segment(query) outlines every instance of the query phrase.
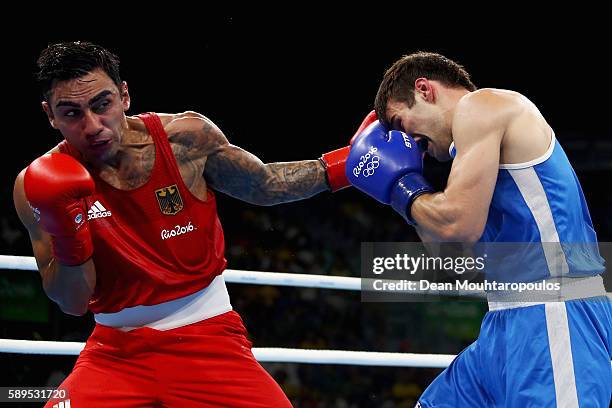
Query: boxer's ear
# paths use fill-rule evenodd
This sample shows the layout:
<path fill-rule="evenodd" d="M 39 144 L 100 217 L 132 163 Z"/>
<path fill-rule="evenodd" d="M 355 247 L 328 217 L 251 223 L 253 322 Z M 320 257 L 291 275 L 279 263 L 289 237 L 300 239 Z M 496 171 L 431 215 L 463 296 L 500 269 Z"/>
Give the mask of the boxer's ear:
<path fill-rule="evenodd" d="M 123 81 L 122 82 L 119 88 L 123 110 L 126 111 L 129 109 L 131 101 L 127 84 L 127 82 Z"/>
<path fill-rule="evenodd" d="M 415 79 L 415 94 L 420 96 L 427 102 L 434 103 L 436 98 L 435 92 L 431 83 L 427 78 L 422 77 Z"/>
<path fill-rule="evenodd" d="M 51 107 L 47 101 L 44 101 L 41 103 L 43 111 L 45 112 L 52 127 L 52 128 L 57 129 L 54 122 L 54 115 L 52 111 Z"/>

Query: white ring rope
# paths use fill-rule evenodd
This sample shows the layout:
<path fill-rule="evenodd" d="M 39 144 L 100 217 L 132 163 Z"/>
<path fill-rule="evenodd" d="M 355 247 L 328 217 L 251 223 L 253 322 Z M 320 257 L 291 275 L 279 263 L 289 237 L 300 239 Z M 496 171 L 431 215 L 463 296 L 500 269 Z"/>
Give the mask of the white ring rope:
<path fill-rule="evenodd" d="M 361 279 L 354 277 L 345 277 L 318 275 L 251 271 L 226 269 L 223 274 L 226 282 L 250 284 L 321 288 L 350 290 L 355 291 L 361 290 Z M 30 270 L 34 271 L 38 270 L 34 257 L 0 255 L 0 269 Z"/>
<path fill-rule="evenodd" d="M 318 364 L 334 364 L 349 365 L 435 368 L 446 368 L 455 357 L 454 355 L 401 353 L 328 350 L 277 348 L 253 348 L 252 351 L 257 360 L 261 362 L 301 363 Z M 60 355 L 78 355 L 84 347 L 85 343 L 72 342 L 36 341 L 4 339 L 0 339 L 0 353 Z"/>
<path fill-rule="evenodd" d="M 357 277 L 348 277 L 308 274 L 304 274 L 252 271 L 227 269 L 222 273 L 226 282 L 232 283 L 285 286 L 294 287 L 303 287 L 358 291 L 362 291 L 362 284 L 369 283 Z M 30 270 L 34 271 L 38 269 L 34 257 L 0 255 L 0 269 Z M 462 291 L 458 292 L 444 291 L 445 296 L 452 295 L 485 298 L 487 294 L 483 291 Z M 422 291 L 416 290 L 410 290 L 409 295 L 439 295 L 440 293 L 435 290 Z"/>
<path fill-rule="evenodd" d="M 36 262 L 34 257 L 16 256 L 0 255 L 0 267 L 4 269 L 27 270 L 38 270 Z"/>

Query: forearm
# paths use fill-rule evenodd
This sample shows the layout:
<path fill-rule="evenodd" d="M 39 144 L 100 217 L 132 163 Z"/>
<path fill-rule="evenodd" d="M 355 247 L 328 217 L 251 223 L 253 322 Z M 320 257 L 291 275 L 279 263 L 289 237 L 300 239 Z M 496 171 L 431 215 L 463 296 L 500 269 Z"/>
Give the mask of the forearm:
<path fill-rule="evenodd" d="M 61 264 L 54 257 L 45 268 L 40 268 L 44 290 L 50 299 L 57 303 L 61 310 L 67 314 L 76 315 L 82 315 L 87 312 L 88 304 L 96 285 L 96 273 L 93 261 L 90 259 L 83 264 L 76 266 L 69 266 Z"/>
<path fill-rule="evenodd" d="M 265 164 L 255 156 L 239 148 L 229 147 L 223 153 L 209 158 L 206 166 L 205 175 L 207 183 L 213 188 L 234 197 L 253 204 L 266 206 L 305 199 L 328 189 L 325 176 L 325 170 L 323 164 L 318 160 L 310 160 L 290 162 L 281 162 Z"/>
<path fill-rule="evenodd" d="M 261 205 L 272 205 L 305 199 L 313 196 L 329 189 L 326 179 L 324 165 L 318 160 L 304 160 L 306 161 L 270 163 L 265 165 L 265 177 L 259 187 L 254 193 L 257 203 Z"/>

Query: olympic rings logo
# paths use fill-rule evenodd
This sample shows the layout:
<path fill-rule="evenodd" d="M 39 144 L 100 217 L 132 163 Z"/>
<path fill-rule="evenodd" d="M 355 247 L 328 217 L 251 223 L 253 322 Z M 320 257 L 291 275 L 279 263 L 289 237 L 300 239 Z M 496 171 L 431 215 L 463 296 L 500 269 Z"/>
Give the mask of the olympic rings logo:
<path fill-rule="evenodd" d="M 365 155 L 361 156 L 359 162 L 353 169 L 353 176 L 357 177 L 363 172 L 363 177 L 368 177 L 373 175 L 376 168 L 380 167 L 380 156 L 373 154 L 377 152 L 377 148 L 372 146 Z"/>
<path fill-rule="evenodd" d="M 380 165 L 380 160 L 379 156 L 374 155 L 371 161 L 367 163 L 365 168 L 363 171 L 363 175 L 364 177 L 368 177 L 374 174 L 375 169 L 379 167 Z"/>

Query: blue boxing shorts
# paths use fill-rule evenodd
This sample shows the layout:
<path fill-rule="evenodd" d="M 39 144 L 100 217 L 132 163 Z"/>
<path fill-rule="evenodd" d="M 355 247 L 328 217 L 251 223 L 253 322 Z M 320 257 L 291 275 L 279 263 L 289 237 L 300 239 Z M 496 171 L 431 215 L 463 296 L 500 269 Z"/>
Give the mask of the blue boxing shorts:
<path fill-rule="evenodd" d="M 499 303 L 486 314 L 482 323 L 479 338 L 457 356 L 447 369 L 442 372 L 423 393 L 417 404 L 418 408 L 467 407 L 592 407 L 609 408 L 612 391 L 612 303 L 606 296 L 528 305 L 505 304 Z"/>

